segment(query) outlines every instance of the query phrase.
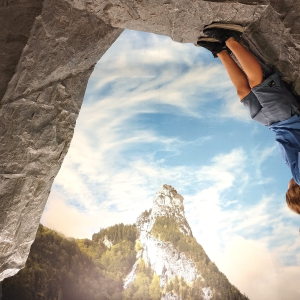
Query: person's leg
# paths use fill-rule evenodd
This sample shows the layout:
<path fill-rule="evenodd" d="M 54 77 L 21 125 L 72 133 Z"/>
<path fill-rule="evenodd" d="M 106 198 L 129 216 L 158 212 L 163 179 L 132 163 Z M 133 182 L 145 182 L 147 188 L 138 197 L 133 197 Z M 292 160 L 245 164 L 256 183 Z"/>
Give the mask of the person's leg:
<path fill-rule="evenodd" d="M 259 63 L 255 57 L 242 45 L 233 38 L 231 36 L 226 42 L 226 46 L 231 50 L 241 65 L 248 78 L 249 84 L 251 88 L 252 88 L 262 83 L 263 79 L 263 74 L 262 69 Z"/>
<path fill-rule="evenodd" d="M 241 69 L 231 57 L 226 50 L 223 51 L 217 54 L 224 66 L 231 80 L 237 91 L 238 96 L 241 100 L 247 96 L 251 91 L 248 80 L 245 74 Z"/>

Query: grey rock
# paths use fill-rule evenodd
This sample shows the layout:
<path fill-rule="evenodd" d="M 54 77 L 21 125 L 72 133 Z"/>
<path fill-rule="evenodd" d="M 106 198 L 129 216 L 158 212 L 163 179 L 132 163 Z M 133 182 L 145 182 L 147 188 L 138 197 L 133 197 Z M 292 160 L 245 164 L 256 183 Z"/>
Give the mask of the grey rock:
<path fill-rule="evenodd" d="M 54 179 L 68 150 L 88 80 L 95 64 L 120 34 L 123 30 L 113 28 L 95 16 L 72 7 L 66 1 L 45 1 L 42 14 L 36 19 L 29 38 L 20 58 L 16 71 L 9 84 L 1 103 L 0 112 L 0 251 L 0 281 L 9 276 L 13 275 L 23 268 L 29 253 L 30 247 L 35 238 L 36 231 Z"/>
<path fill-rule="evenodd" d="M 153 200 L 153 207 L 149 214 L 145 213 L 141 214 L 138 218 L 136 224 L 139 232 L 150 232 L 157 217 L 163 216 L 170 217 L 174 217 L 181 232 L 188 235 L 192 236 L 192 232 L 190 227 L 185 217 L 185 213 L 183 203 L 183 198 L 171 185 L 164 184 L 157 192 Z"/>
<path fill-rule="evenodd" d="M 53 181 L 68 150 L 88 80 L 95 64 L 125 28 L 150 32 L 170 36 L 174 41 L 186 43 L 195 43 L 205 25 L 213 21 L 238 23 L 246 27 L 242 40 L 243 44 L 252 50 L 261 62 L 266 73 L 276 69 L 283 74 L 283 79 L 290 83 L 295 94 L 300 95 L 300 72 L 299 68 L 300 56 L 300 3 L 296 0 L 212 0 L 208 1 L 200 0 L 191 1 L 183 0 L 103 0 L 99 1 L 69 0 L 0 0 L 0 100 L 0 190 L 0 281 L 14 274 L 24 266 L 32 243 Z"/>
<path fill-rule="evenodd" d="M 103 243 L 106 247 L 110 249 L 113 245 L 113 243 L 108 239 L 106 235 L 105 236 L 103 242 Z M 100 241 L 99 242 L 100 244 Z"/>
<path fill-rule="evenodd" d="M 41 13 L 43 0 L 0 0 L 0 77 L 0 99 L 2 98 L 6 90 L 8 83 L 13 75 L 22 51 L 25 46 L 30 35 L 30 32 L 36 17 Z"/>
<path fill-rule="evenodd" d="M 161 287 L 164 287 L 167 279 L 172 279 L 176 276 L 182 277 L 187 283 L 191 283 L 196 280 L 197 277 L 201 277 L 201 274 L 198 274 L 197 269 L 193 261 L 184 254 L 175 249 L 171 243 L 165 243 L 155 238 L 150 234 L 142 234 L 140 237 L 141 244 L 143 249 L 142 256 L 141 256 L 144 260 L 151 268 L 157 274 L 160 276 L 160 281 Z"/>

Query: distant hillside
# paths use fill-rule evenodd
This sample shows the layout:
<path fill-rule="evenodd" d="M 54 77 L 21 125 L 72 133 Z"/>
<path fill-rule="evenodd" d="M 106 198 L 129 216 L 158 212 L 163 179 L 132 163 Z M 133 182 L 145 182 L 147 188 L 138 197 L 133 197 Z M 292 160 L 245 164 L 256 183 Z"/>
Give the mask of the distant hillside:
<path fill-rule="evenodd" d="M 36 239 L 31 248 L 30 254 L 25 267 L 18 274 L 3 281 L 3 300 L 97 300 L 122 299 L 123 283 L 123 278 L 130 270 L 135 260 L 134 242 L 120 239 L 116 245 L 109 249 L 102 243 L 97 243 L 88 239 L 78 240 L 65 238 L 56 232 L 40 225 L 37 234 Z M 131 228 L 133 236 L 136 231 L 135 226 L 125 226 L 123 224 L 114 226 L 117 231 L 120 228 Z"/>
<path fill-rule="evenodd" d="M 3 300 L 248 300 L 246 296 L 241 294 L 218 269 L 192 235 L 192 231 L 185 217 L 183 202 L 183 197 L 171 186 L 163 185 L 158 191 L 153 201 L 152 209 L 141 214 L 138 218 L 136 224 L 130 225 L 119 224 L 103 229 L 93 235 L 92 240 L 67 238 L 56 232 L 40 225 L 27 262 L 25 268 L 13 277 L 5 279 L 3 283 Z"/>

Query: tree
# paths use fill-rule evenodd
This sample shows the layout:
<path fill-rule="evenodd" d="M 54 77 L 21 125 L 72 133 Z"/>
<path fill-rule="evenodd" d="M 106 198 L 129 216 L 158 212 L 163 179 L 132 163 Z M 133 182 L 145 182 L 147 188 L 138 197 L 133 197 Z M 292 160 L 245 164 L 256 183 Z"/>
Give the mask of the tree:
<path fill-rule="evenodd" d="M 179 280 L 177 276 L 175 276 L 174 283 L 174 289 L 176 294 L 179 295 L 180 289 L 180 285 Z"/>
<path fill-rule="evenodd" d="M 189 291 L 187 286 L 183 287 L 182 287 L 181 291 L 180 296 L 182 299 L 186 299 L 188 297 Z"/>
<path fill-rule="evenodd" d="M 166 289 L 167 293 L 172 293 L 174 288 L 173 280 L 172 282 L 171 280 L 169 284 L 168 282 Z"/>
<path fill-rule="evenodd" d="M 135 251 L 137 252 L 141 250 L 142 249 L 141 242 L 138 240 L 136 240 L 135 247 Z"/>
<path fill-rule="evenodd" d="M 149 295 L 151 300 L 160 300 L 161 298 L 160 280 L 160 277 L 156 274 L 154 274 L 152 281 L 149 287 Z"/>

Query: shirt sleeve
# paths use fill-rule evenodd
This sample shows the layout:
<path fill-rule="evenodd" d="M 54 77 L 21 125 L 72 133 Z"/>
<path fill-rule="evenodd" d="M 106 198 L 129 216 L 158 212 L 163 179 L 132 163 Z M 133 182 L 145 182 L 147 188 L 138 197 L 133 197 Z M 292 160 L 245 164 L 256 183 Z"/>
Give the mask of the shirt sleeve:
<path fill-rule="evenodd" d="M 294 179 L 299 186 L 300 184 L 300 172 L 299 168 L 300 164 L 300 155 L 299 155 L 300 153 L 298 152 L 298 157 L 295 164 L 292 169 L 292 174 Z"/>
<path fill-rule="evenodd" d="M 285 149 L 283 145 L 280 143 L 279 142 L 280 151 L 281 149 L 281 154 L 283 159 L 286 164 L 291 170 L 292 175 L 297 184 L 300 185 L 300 168 L 299 170 L 300 164 L 300 153 L 294 150 L 290 149 Z M 287 152 L 288 150 L 288 154 Z"/>
<path fill-rule="evenodd" d="M 285 163 L 285 164 L 289 166 L 287 155 L 285 149 L 282 144 L 278 142 L 279 148 L 283 159 Z"/>

